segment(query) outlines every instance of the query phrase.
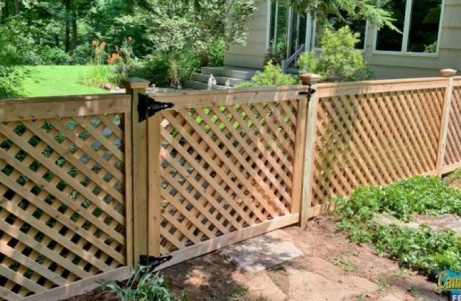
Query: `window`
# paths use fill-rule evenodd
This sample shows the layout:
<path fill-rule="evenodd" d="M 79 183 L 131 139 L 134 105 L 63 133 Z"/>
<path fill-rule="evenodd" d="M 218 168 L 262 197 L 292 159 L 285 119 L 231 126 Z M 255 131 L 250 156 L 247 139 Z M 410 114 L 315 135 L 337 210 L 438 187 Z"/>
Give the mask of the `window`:
<path fill-rule="evenodd" d="M 402 33 L 397 32 L 388 28 L 383 28 L 378 31 L 376 37 L 376 45 L 375 49 L 379 51 L 386 51 L 416 53 L 435 53 L 437 50 L 437 43 L 440 24 L 441 10 L 442 0 L 391 0 L 383 7 L 387 10 L 391 11 L 396 20 L 394 24 Z"/>
<path fill-rule="evenodd" d="M 353 33 L 359 33 L 359 40 L 355 47 L 357 49 L 363 50 L 365 45 L 366 31 L 366 26 L 367 22 L 364 20 L 342 20 L 338 17 L 333 15 L 328 18 L 329 27 L 335 30 L 337 30 L 344 26 L 348 25 Z M 316 24 L 315 28 L 314 47 L 316 48 L 320 48 L 320 41 L 325 27 L 317 23 Z"/>
<path fill-rule="evenodd" d="M 277 1 L 273 1 L 271 5 L 272 5 L 271 10 L 270 37 L 270 44 L 269 46 L 272 51 L 279 53 L 285 53 L 287 48 L 287 36 L 288 32 L 289 20 L 289 12 L 290 10 L 288 5 Z"/>

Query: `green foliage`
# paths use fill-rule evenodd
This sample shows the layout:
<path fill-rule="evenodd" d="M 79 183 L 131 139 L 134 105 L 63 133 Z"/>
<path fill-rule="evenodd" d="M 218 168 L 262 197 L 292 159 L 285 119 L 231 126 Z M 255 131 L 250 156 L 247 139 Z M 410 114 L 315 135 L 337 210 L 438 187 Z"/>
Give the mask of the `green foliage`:
<path fill-rule="evenodd" d="M 113 66 L 109 65 L 96 65 L 91 68 L 89 72 L 80 78 L 79 83 L 94 87 L 101 87 L 105 84 L 111 83 L 118 85 L 117 78 L 116 74 Z"/>
<path fill-rule="evenodd" d="M 25 78 L 31 74 L 31 72 L 29 68 L 18 66 L 2 66 L 0 62 L 0 99 L 5 98 L 10 98 L 24 96 L 25 93 L 23 85 L 21 84 Z"/>
<path fill-rule="evenodd" d="M 345 26 L 336 31 L 325 29 L 321 39 L 320 45 L 322 50 L 317 59 L 314 52 L 301 54 L 298 63 L 300 69 L 300 73 L 312 72 L 321 75 L 324 81 L 331 81 L 335 82 L 363 80 L 371 78 L 372 74 L 369 70 L 367 65 L 360 51 L 355 49 L 355 45 L 358 41 L 359 33 L 352 33 L 349 27 Z"/>
<path fill-rule="evenodd" d="M 403 267 L 414 268 L 428 273 L 431 271 L 449 268 L 454 270 L 461 271 L 461 264 L 459 261 L 461 254 L 461 243 L 460 239 L 455 237 L 454 232 L 450 230 L 445 230 L 437 231 L 423 225 L 418 229 L 405 228 L 394 225 L 378 225 L 374 228 L 373 241 L 375 248 L 379 253 L 384 254 L 391 258 L 399 261 Z"/>
<path fill-rule="evenodd" d="M 132 276 L 127 282 L 127 285 L 123 287 L 114 281 L 105 282 L 102 287 L 105 290 L 116 295 L 121 301 L 169 301 L 173 299 L 163 278 L 159 274 L 158 272 L 152 272 L 150 266 L 139 266 Z"/>
<path fill-rule="evenodd" d="M 283 73 L 282 68 L 278 65 L 272 64 L 272 61 L 269 61 L 265 66 L 263 72 L 257 71 L 255 75 L 252 77 L 250 82 L 243 82 L 236 84 L 235 88 L 257 87 L 266 86 L 279 86 L 294 85 L 298 83 L 298 80 L 294 77 L 292 75 Z"/>
<path fill-rule="evenodd" d="M 399 181 L 383 187 L 370 186 L 357 188 L 348 198 L 339 197 L 335 200 L 337 207 L 336 211 L 341 218 L 338 224 L 338 228 L 346 231 L 352 241 L 359 243 L 367 242 L 373 244 L 377 251 L 397 260 L 404 266 L 418 269 L 427 272 L 436 269 L 450 268 L 456 270 L 461 270 L 461 265 L 458 260 L 461 255 L 461 240 L 455 237 L 451 230 L 438 231 L 425 226 L 415 229 L 393 225 L 381 225 L 371 219 L 375 213 L 382 213 L 396 217 L 404 221 L 410 221 L 413 213 L 436 215 L 446 213 L 461 215 L 461 192 L 448 186 L 445 182 L 435 177 L 428 177 L 416 176 L 409 179 Z"/>
<path fill-rule="evenodd" d="M 209 50 L 208 55 L 208 63 L 207 65 L 211 67 L 216 66 L 223 66 L 224 64 L 224 60 L 225 44 L 224 40 L 218 40 L 212 44 Z"/>
<path fill-rule="evenodd" d="M 182 83 L 186 80 L 190 79 L 195 70 L 200 67 L 200 58 L 198 54 L 189 49 L 184 51 L 170 52 L 160 52 L 146 59 L 142 67 L 141 67 L 133 74 L 146 79 L 158 86 L 176 87 L 183 84 Z"/>
<path fill-rule="evenodd" d="M 71 54 L 67 53 L 62 49 L 46 45 L 39 49 L 40 64 L 45 65 L 66 65 L 70 64 L 71 60 Z"/>
<path fill-rule="evenodd" d="M 362 0 L 358 1 L 342 0 L 324 0 L 320 1 L 316 0 L 287 0 L 294 8 L 297 12 L 307 12 L 316 17 L 319 23 L 327 23 L 329 16 L 333 15 L 343 20 L 347 17 L 353 19 L 362 19 L 369 20 L 374 25 L 379 28 L 386 26 L 394 30 L 397 30 L 393 23 L 395 20 L 393 17 L 391 12 L 385 10 L 378 6 L 378 1 L 374 0 Z"/>

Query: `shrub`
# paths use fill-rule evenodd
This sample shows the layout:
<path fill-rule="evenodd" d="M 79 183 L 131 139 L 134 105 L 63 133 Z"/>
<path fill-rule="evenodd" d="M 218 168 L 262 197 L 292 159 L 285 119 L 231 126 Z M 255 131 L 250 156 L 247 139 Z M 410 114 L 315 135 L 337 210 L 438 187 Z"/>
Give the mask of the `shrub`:
<path fill-rule="evenodd" d="M 367 65 L 360 51 L 355 49 L 355 45 L 359 40 L 359 33 L 352 33 L 349 27 L 345 26 L 336 31 L 326 29 L 323 34 L 320 43 L 322 51 L 317 58 L 314 52 L 300 54 L 298 64 L 301 73 L 307 72 L 316 73 L 322 76 L 322 80 L 327 81 L 335 82 L 364 80 L 372 78 L 372 74 Z"/>
<path fill-rule="evenodd" d="M 221 40 L 213 43 L 210 48 L 208 52 L 208 66 L 223 66 L 224 64 L 224 58 L 225 44 L 223 40 Z"/>
<path fill-rule="evenodd" d="M 22 96 L 23 92 L 22 83 L 25 77 L 29 75 L 31 71 L 25 67 L 19 66 L 2 66 L 0 63 L 0 98 L 9 98 L 18 97 Z"/>
<path fill-rule="evenodd" d="M 56 47 L 44 46 L 40 48 L 40 51 L 39 55 L 41 59 L 41 64 L 44 65 L 67 65 L 69 64 L 71 60 L 71 56 L 62 49 Z"/>
<path fill-rule="evenodd" d="M 136 70 L 131 76 L 135 75 L 139 77 L 144 78 L 150 81 L 154 84 L 158 86 L 176 87 L 183 84 L 185 80 L 190 79 L 194 71 L 200 67 L 200 60 L 199 55 L 190 50 L 183 50 L 185 51 L 169 52 L 164 52 L 158 53 L 145 60 L 142 67 Z"/>
<path fill-rule="evenodd" d="M 90 44 L 81 44 L 76 47 L 72 52 L 69 60 L 69 64 L 74 65 L 83 65 L 90 64 L 92 59 L 92 54 L 93 50 Z"/>
<path fill-rule="evenodd" d="M 293 85 L 298 83 L 298 80 L 294 77 L 292 75 L 283 73 L 282 68 L 278 65 L 274 65 L 271 60 L 265 66 L 263 72 L 257 71 L 255 75 L 251 78 L 251 81 L 247 82 L 242 82 L 235 85 L 235 88 L 255 87 L 268 86 L 274 86 Z"/>

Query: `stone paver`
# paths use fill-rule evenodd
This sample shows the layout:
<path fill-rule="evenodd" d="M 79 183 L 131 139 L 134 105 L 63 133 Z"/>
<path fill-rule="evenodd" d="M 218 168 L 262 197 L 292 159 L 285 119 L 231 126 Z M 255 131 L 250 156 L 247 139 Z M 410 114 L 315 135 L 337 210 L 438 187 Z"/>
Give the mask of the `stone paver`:
<path fill-rule="evenodd" d="M 285 238 L 289 237 L 289 234 L 282 230 L 277 230 L 272 232 L 256 237 L 244 241 L 227 247 L 221 250 L 222 253 L 229 257 L 243 269 L 248 272 L 253 273 L 259 272 L 280 264 L 284 262 L 304 255 L 293 243 Z"/>

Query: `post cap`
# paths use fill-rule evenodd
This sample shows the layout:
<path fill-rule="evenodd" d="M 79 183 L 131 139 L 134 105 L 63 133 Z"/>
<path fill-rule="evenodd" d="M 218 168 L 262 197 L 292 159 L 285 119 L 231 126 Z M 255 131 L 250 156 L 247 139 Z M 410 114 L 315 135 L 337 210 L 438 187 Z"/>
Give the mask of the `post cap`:
<path fill-rule="evenodd" d="M 315 84 L 319 82 L 321 78 L 321 76 L 317 74 L 311 73 L 306 73 L 301 75 L 300 76 L 301 80 L 303 85 L 306 85 Z"/>
<path fill-rule="evenodd" d="M 457 72 L 456 70 L 448 68 L 440 70 L 440 72 L 441 76 L 446 77 L 450 77 L 454 76 Z"/>
<path fill-rule="evenodd" d="M 128 89 L 146 88 L 149 87 L 150 81 L 141 78 L 135 77 L 131 77 L 133 78 L 129 78 L 121 80 L 121 86 Z"/>

